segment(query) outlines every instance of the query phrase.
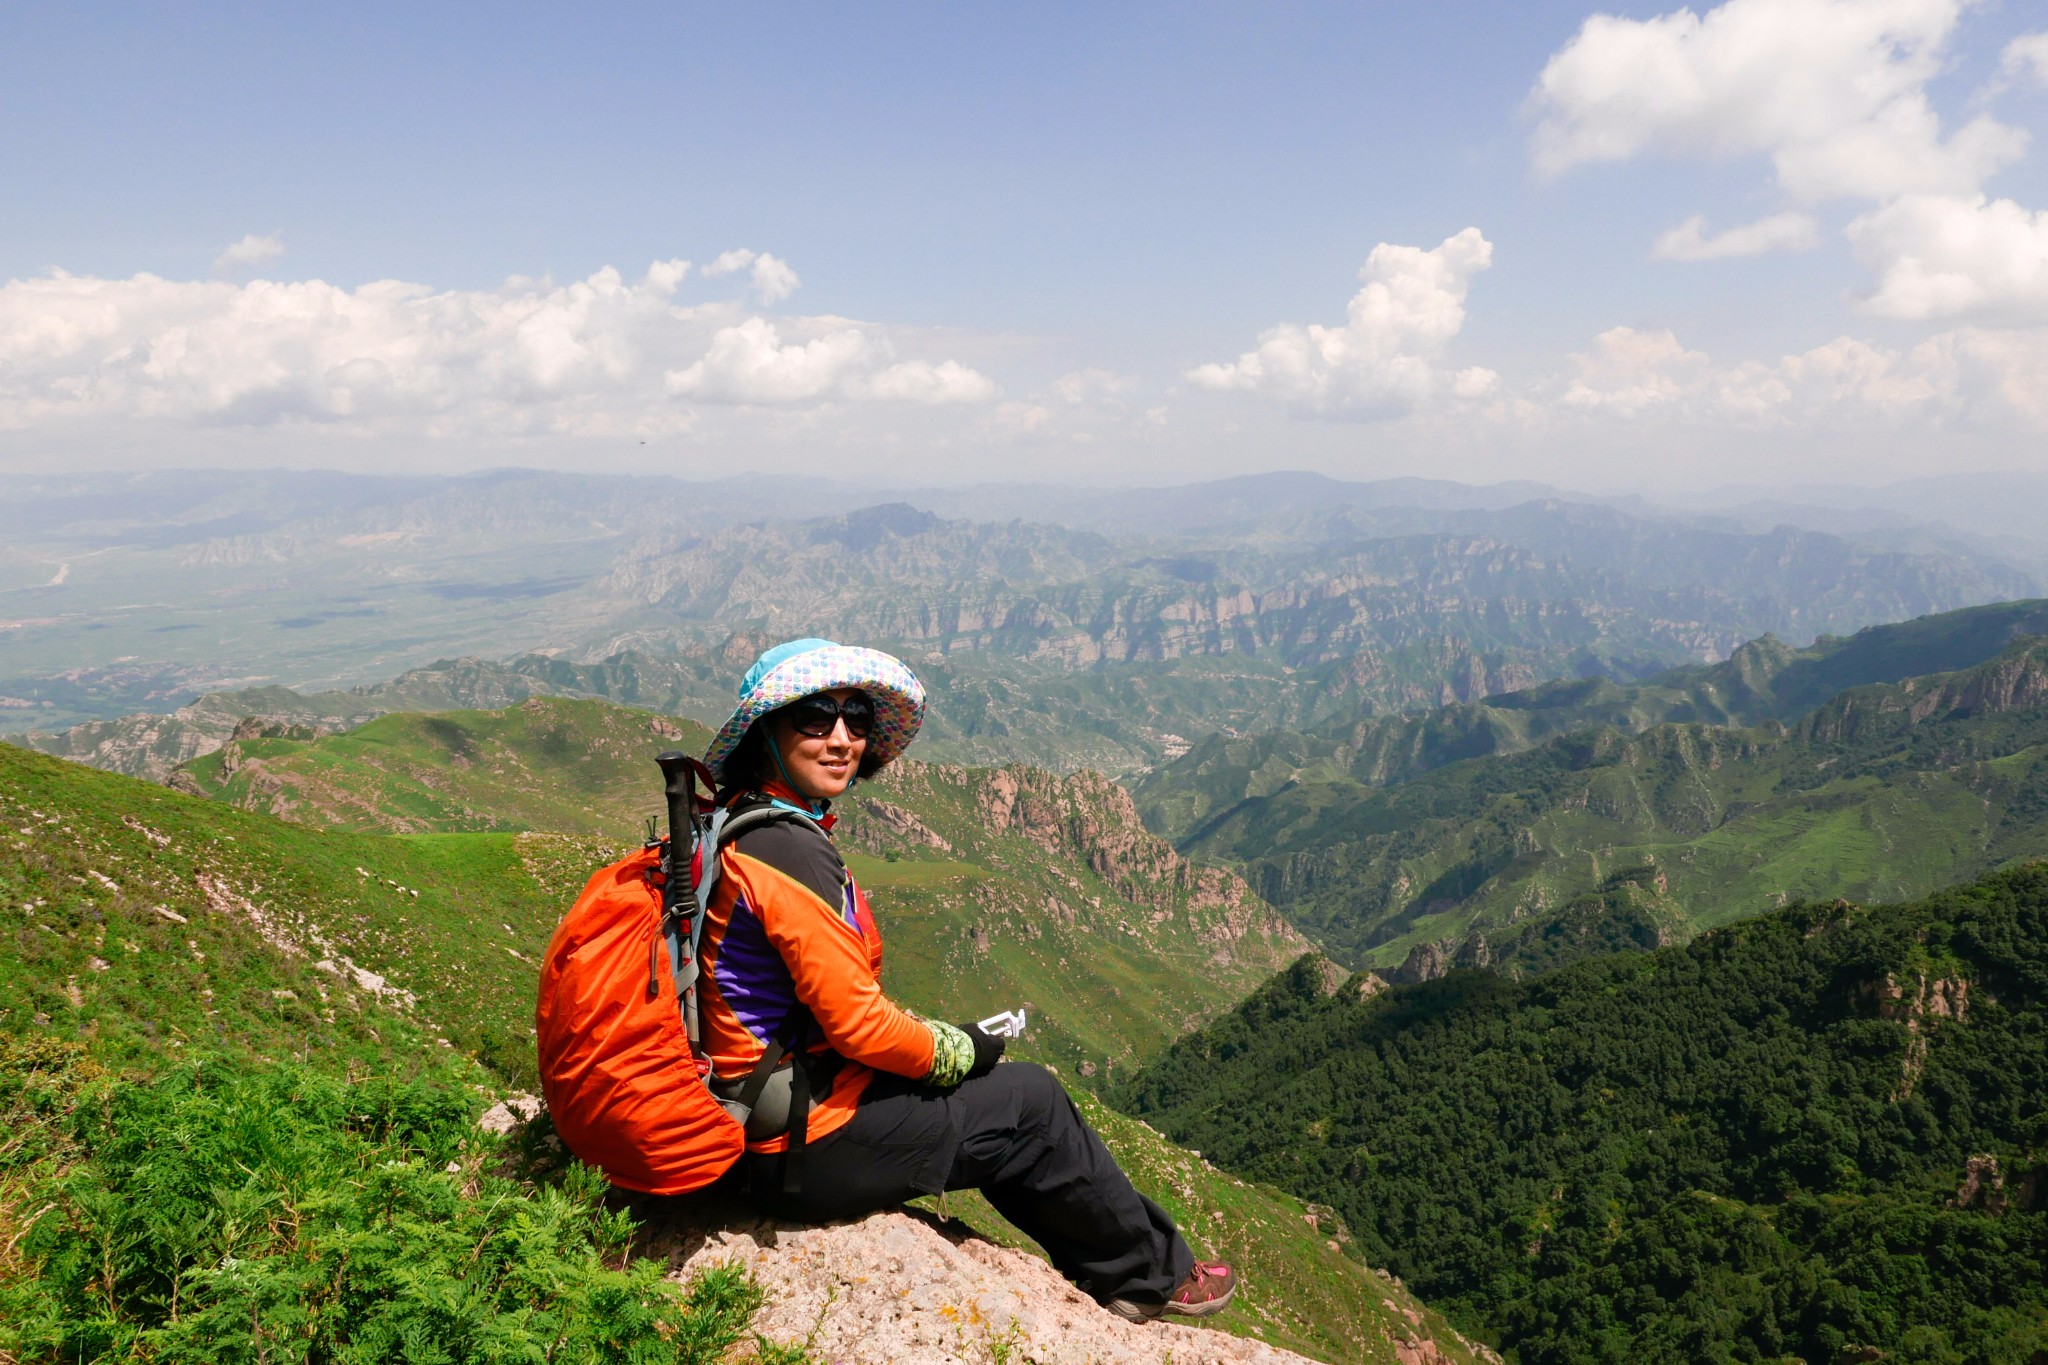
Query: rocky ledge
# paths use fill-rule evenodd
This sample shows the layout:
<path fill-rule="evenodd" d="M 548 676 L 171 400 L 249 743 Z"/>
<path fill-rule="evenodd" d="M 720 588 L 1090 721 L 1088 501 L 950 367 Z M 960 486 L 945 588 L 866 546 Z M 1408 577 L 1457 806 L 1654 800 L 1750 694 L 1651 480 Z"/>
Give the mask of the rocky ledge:
<path fill-rule="evenodd" d="M 776 1343 L 806 1343 L 811 1357 L 837 1365 L 937 1365 L 1029 1361 L 1042 1365 L 1230 1365 L 1288 1365 L 1308 1358 L 1185 1321 L 1133 1324 L 1117 1318 L 1074 1289 L 1043 1260 L 986 1241 L 962 1225 L 916 1210 L 881 1212 L 856 1221 L 816 1226 L 774 1223 L 725 1211 L 721 1217 L 684 1216 L 644 1208 L 643 1252 L 668 1258 L 673 1278 L 684 1279 L 712 1265 L 739 1259 L 748 1265 L 769 1296 L 754 1329 Z"/>

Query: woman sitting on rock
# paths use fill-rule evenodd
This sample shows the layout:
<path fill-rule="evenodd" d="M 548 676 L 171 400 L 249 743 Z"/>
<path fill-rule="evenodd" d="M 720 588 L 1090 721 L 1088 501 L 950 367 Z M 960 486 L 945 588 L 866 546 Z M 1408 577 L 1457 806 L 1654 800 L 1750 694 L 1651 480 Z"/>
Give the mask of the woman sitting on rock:
<path fill-rule="evenodd" d="M 1111 1311 L 1134 1320 L 1216 1313 L 1233 1295 L 1236 1276 L 1226 1264 L 1199 1264 L 1167 1214 L 1133 1187 L 1051 1072 L 1034 1064 L 1000 1064 L 1005 1042 L 978 1029 L 918 1019 L 891 1002 L 880 988 L 881 942 L 876 924 L 829 837 L 832 801 L 903 753 L 923 720 L 924 688 L 900 660 L 876 651 L 807 638 L 769 649 L 744 676 L 738 706 L 705 755 L 728 808 L 768 803 L 792 817 L 750 826 L 722 850 L 720 876 L 706 912 L 700 990 L 703 1050 L 713 1066 L 713 1091 L 731 1100 L 770 1048 L 791 1054 L 751 1112 L 743 1177 L 755 1201 L 773 1216 L 811 1222 L 850 1218 L 950 1189 L 979 1188 L 1002 1215 L 1040 1244 L 1060 1271 Z"/>

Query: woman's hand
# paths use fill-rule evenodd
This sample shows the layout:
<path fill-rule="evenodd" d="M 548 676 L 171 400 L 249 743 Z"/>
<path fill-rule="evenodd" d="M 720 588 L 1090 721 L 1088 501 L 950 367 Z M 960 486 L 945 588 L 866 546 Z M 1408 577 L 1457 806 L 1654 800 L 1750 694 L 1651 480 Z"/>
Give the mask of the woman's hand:
<path fill-rule="evenodd" d="M 1008 1039 L 986 1033 L 976 1023 L 965 1023 L 956 1026 L 967 1035 L 973 1046 L 974 1052 L 973 1061 L 966 1078 L 972 1079 L 986 1074 L 1002 1059 Z"/>
<path fill-rule="evenodd" d="M 933 1065 L 923 1081 L 936 1087 L 947 1088 L 988 1073 L 1002 1057 L 1007 1040 L 984 1033 L 976 1024 L 953 1025 L 927 1020 L 923 1022 L 933 1035 Z"/>

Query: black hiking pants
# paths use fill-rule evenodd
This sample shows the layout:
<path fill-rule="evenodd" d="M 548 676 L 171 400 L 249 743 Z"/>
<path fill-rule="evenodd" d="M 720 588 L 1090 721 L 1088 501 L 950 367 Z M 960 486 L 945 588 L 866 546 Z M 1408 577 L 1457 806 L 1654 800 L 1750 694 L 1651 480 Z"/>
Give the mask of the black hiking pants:
<path fill-rule="evenodd" d="M 749 1156 L 747 1182 L 754 1202 L 775 1217 L 814 1223 L 854 1217 L 944 1190 L 978 1188 L 1004 1217 L 1039 1244 L 1059 1271 L 1095 1299 L 1161 1304 L 1193 1269 L 1194 1256 L 1167 1213 L 1135 1189 L 1052 1073 L 1040 1066 L 1012 1061 L 946 1091 L 879 1073 L 870 1083 L 855 1115 L 843 1128 L 806 1148 L 798 1193 L 782 1192 L 783 1154 Z"/>

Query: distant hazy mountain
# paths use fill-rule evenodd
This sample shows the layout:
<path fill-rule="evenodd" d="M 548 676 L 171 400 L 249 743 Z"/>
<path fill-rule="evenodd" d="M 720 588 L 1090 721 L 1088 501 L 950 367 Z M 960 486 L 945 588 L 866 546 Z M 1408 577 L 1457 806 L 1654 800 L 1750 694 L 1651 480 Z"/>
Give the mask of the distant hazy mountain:
<path fill-rule="evenodd" d="M 1354 483 L 1304 471 L 1257 474 L 1171 487 L 1078 488 L 1027 484 L 987 484 L 958 489 L 905 490 L 903 500 L 943 516 L 985 521 L 1019 518 L 1116 534 L 1139 526 L 1154 534 L 1201 533 L 1243 527 L 1274 516 L 1341 509 L 1499 510 L 1533 500 L 1573 496 L 1546 484 L 1522 481 L 1476 486 L 1442 480 L 1399 478 Z"/>
<path fill-rule="evenodd" d="M 1731 487 L 1712 491 L 1694 500 L 1704 508 L 1775 505 L 1818 510 L 1837 516 L 1855 512 L 1881 513 L 1904 523 L 1938 523 L 1988 537 L 2007 536 L 2040 544 L 2048 543 L 2048 527 L 2044 527 L 2042 513 L 2048 509 L 2048 471 L 2016 470 L 2000 472 L 1943 473 L 1876 487 L 1840 485 L 1801 485 L 1783 488 Z"/>
<path fill-rule="evenodd" d="M 1299 727 L 1343 711 L 1405 711 L 1583 675 L 1630 680 L 1683 662 L 1712 660 L 1768 630 L 1795 641 L 1921 613 L 2034 593 L 2033 579 L 1982 553 L 1877 551 L 1839 537 L 1785 528 L 1754 534 L 1565 499 L 1529 485 L 1472 489 L 1420 480 L 1351 485 L 1307 475 L 1273 475 L 1174 489 L 1062 494 L 1099 529 L 1047 520 L 957 518 L 821 481 L 686 482 L 509 471 L 460 478 L 380 479 L 275 472 L 7 482 L 0 546 L 0 637 L 8 644 L 0 710 L 48 732 L 145 708 L 167 710 L 228 682 L 291 683 L 312 692 L 377 681 L 440 659 L 539 655 L 587 666 L 631 652 L 670 657 L 687 673 L 676 706 L 698 706 L 726 642 L 813 632 L 895 647 L 958 683 L 959 710 L 933 733 L 952 756 L 1139 769 L 1211 731 Z M 974 497 L 1060 514 L 1052 491 L 982 489 Z"/>

